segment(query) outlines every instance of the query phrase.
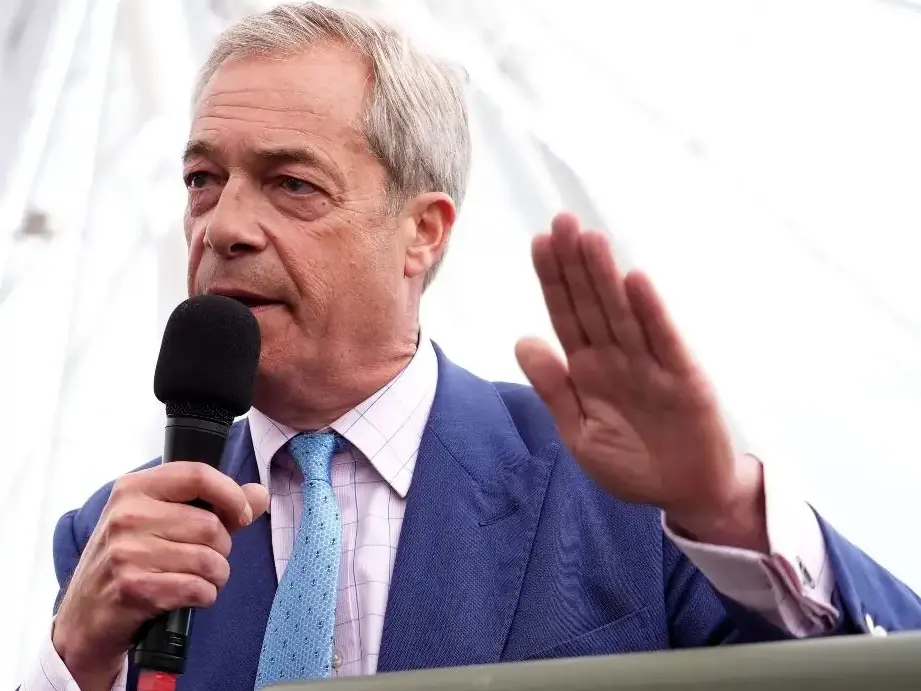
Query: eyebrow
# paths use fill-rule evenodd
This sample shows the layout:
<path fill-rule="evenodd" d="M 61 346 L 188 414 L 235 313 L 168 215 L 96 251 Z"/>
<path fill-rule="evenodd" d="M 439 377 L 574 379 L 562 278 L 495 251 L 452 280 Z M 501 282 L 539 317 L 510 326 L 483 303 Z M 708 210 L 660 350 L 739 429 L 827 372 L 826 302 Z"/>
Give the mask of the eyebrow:
<path fill-rule="evenodd" d="M 330 176 L 340 188 L 344 186 L 344 182 L 336 169 L 324 160 L 315 152 L 308 148 L 283 146 L 279 147 L 269 147 L 256 150 L 250 154 L 253 158 L 267 165 L 300 164 L 316 168 Z M 221 159 L 221 152 L 220 148 L 209 142 L 202 140 L 194 140 L 187 143 L 182 154 L 182 161 L 185 165 L 191 158 L 200 157 L 215 159 Z"/>

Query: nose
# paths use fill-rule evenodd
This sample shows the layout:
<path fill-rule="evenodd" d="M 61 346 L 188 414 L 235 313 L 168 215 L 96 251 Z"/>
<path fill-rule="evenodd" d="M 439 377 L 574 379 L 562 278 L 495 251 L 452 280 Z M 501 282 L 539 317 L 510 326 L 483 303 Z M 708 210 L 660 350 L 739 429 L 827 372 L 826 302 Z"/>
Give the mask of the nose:
<path fill-rule="evenodd" d="M 224 187 L 219 198 L 208 219 L 204 234 L 204 244 L 222 257 L 231 258 L 250 253 L 257 253 L 265 249 L 268 240 L 258 220 L 257 209 L 258 202 L 248 190 L 245 181 L 230 179 Z"/>

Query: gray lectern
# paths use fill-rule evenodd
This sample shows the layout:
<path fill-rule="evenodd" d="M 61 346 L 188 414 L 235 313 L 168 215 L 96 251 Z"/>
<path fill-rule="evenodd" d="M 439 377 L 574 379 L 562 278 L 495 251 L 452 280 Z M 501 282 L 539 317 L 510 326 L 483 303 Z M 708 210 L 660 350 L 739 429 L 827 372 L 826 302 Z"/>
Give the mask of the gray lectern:
<path fill-rule="evenodd" d="M 631 691 L 831 691 L 877 691 L 902 690 L 921 691 L 921 632 L 880 637 L 859 636 L 681 651 L 581 658 L 385 674 L 272 687 L 277 691 L 300 691 L 321 687 L 334 691 L 588 691 L 610 690 Z"/>

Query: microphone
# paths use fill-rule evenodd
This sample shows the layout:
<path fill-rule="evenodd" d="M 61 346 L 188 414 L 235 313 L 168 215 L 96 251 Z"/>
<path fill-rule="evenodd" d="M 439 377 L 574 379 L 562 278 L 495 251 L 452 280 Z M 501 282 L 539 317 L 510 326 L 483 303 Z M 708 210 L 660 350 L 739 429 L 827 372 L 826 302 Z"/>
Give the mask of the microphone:
<path fill-rule="evenodd" d="M 250 409 L 261 346 L 259 326 L 251 312 L 243 303 L 228 297 L 216 295 L 201 295 L 186 300 L 177 306 L 167 321 L 154 377 L 154 394 L 165 406 L 167 418 L 162 462 L 196 461 L 218 468 L 229 431 L 235 417 L 243 414 Z M 174 688 L 177 676 L 185 671 L 188 644 L 191 630 L 192 608 L 185 608 L 160 615 L 143 626 L 138 634 L 133 654 L 133 662 L 141 671 L 138 689 L 149 691 Z M 204 502 L 199 501 L 192 505 L 211 510 Z"/>

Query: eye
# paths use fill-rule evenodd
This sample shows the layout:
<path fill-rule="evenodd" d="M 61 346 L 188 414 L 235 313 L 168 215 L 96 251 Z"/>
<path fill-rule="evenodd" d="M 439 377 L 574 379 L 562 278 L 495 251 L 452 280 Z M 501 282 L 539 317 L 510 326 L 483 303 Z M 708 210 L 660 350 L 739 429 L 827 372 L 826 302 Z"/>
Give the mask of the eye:
<path fill-rule="evenodd" d="M 288 176 L 281 176 L 278 181 L 279 186 L 287 192 L 297 195 L 309 194 L 318 190 L 318 188 L 309 182 L 296 178 Z"/>
<path fill-rule="evenodd" d="M 186 187 L 191 189 L 204 187 L 211 179 L 211 174 L 204 171 L 193 171 L 185 176 L 184 179 Z"/>

